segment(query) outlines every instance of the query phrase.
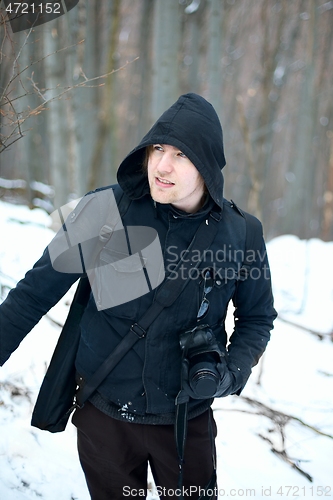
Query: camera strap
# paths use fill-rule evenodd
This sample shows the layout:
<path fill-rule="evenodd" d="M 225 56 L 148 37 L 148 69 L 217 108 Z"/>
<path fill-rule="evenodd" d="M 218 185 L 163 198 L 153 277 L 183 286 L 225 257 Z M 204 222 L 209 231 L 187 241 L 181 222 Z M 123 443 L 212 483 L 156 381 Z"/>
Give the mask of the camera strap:
<path fill-rule="evenodd" d="M 182 494 L 178 497 L 182 500 L 184 499 L 183 494 L 183 487 L 184 459 L 185 445 L 187 436 L 188 418 L 188 402 L 184 402 L 176 405 L 175 435 L 176 443 L 179 460 L 179 470 L 178 483 L 177 488 Z M 212 410 L 209 408 L 208 425 L 208 430 L 211 444 L 213 467 L 213 472 L 211 478 L 204 488 L 204 492 L 200 496 L 198 500 L 210 500 L 214 498 L 217 478 L 216 473 L 216 459 L 215 440 L 212 427 Z"/>

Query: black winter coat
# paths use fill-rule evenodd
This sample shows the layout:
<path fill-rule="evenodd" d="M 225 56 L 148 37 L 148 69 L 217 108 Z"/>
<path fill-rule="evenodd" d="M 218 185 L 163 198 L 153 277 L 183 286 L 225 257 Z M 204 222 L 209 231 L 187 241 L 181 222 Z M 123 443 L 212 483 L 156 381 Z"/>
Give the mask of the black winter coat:
<path fill-rule="evenodd" d="M 238 272 L 244 259 L 245 243 L 245 220 L 233 206 L 222 197 L 223 180 L 221 169 L 225 164 L 220 123 L 214 110 L 203 98 L 194 94 L 188 94 L 180 98 L 157 122 L 137 147 L 125 159 L 118 169 L 118 182 L 132 202 L 123 220 L 124 227 L 146 226 L 152 228 L 157 232 L 162 250 L 166 275 L 172 272 L 176 261 L 191 241 L 201 221 L 207 219 L 212 208 L 222 210 L 218 234 L 203 260 L 175 304 L 165 309 L 150 327 L 146 338 L 140 340 L 115 368 L 98 389 L 103 398 L 120 408 L 125 408 L 133 415 L 168 415 L 174 413 L 176 396 L 180 388 L 180 371 L 181 353 L 178 335 L 197 324 L 196 318 L 203 295 L 203 270 L 209 268 L 214 271 L 214 286 L 208 297 L 210 305 L 204 323 L 209 324 L 220 342 L 226 346 L 228 340 L 224 325 L 228 305 L 231 300 L 235 307 L 235 326 L 228 349 L 230 361 L 237 366 L 243 387 L 267 344 L 276 314 L 273 305 L 269 270 L 264 240 L 260 252 L 254 256 L 253 272 L 247 280 L 238 282 Z M 41 258 L 0 307 L 0 364 L 4 363 L 26 335 L 46 312 L 64 295 L 69 288 L 86 270 L 73 264 L 72 272 L 58 272 L 52 265 L 47 248 Z M 209 193 L 204 207 L 195 214 L 184 213 L 171 206 L 154 203 L 150 196 L 146 173 L 142 167 L 146 146 L 155 143 L 173 145 L 185 153 L 202 175 Z M 99 310 L 96 305 L 96 297 L 92 293 L 81 323 L 81 338 L 76 363 L 77 371 L 85 378 L 89 378 L 128 331 L 131 325 L 139 319 L 151 304 L 158 287 L 136 299 L 110 308 Z M 85 197 L 65 224 L 79 227 L 84 231 L 93 223 L 96 234 L 105 223 L 106 213 L 100 207 L 99 192 L 95 192 L 87 203 Z M 190 400 L 190 412 L 195 413 L 195 409 L 207 407 L 212 401 Z M 118 279 L 122 280 L 122 273 L 136 272 L 123 266 L 117 266 Z M 72 256 L 69 251 L 68 255 L 69 271 Z M 103 192 L 103 197 L 109 193 L 107 187 Z"/>

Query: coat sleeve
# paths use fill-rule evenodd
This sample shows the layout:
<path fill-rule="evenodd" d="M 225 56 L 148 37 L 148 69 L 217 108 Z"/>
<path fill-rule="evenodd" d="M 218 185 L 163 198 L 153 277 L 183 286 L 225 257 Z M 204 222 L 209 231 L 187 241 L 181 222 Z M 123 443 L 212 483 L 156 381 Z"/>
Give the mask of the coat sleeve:
<path fill-rule="evenodd" d="M 266 248 L 264 241 L 263 239 L 260 251 L 253 255 L 253 263 L 250 269 L 249 276 L 243 281 L 237 283 L 236 290 L 233 297 L 234 311 L 234 331 L 230 338 L 230 344 L 228 348 L 229 356 L 229 363 L 232 363 L 239 373 L 242 387 L 236 394 L 240 394 L 250 375 L 252 367 L 256 365 L 264 351 L 270 338 L 270 332 L 273 327 L 273 322 L 277 315 L 273 305 L 273 298 L 271 284 L 271 277 Z"/>
<path fill-rule="evenodd" d="M 46 249 L 41 257 L 34 266 L 8 295 L 6 299 L 0 306 L 0 365 L 4 364 L 12 353 L 19 345 L 22 340 L 39 321 L 43 315 L 47 313 L 61 298 L 68 290 L 75 281 L 79 278 L 81 274 L 63 273 L 56 271 L 53 267 L 50 258 L 48 249 Z"/>
<path fill-rule="evenodd" d="M 11 354 L 19 345 L 22 340 L 47 312 L 54 306 L 76 281 L 88 271 L 94 268 L 96 256 L 104 244 L 100 239 L 100 231 L 105 219 L 106 212 L 108 215 L 109 224 L 115 225 L 121 220 L 114 195 L 112 189 L 109 187 L 88 193 L 68 216 L 65 222 L 35 265 L 8 295 L 6 299 L 0 306 L 0 365 L 4 364 Z M 63 206 L 59 211 L 63 218 Z"/>

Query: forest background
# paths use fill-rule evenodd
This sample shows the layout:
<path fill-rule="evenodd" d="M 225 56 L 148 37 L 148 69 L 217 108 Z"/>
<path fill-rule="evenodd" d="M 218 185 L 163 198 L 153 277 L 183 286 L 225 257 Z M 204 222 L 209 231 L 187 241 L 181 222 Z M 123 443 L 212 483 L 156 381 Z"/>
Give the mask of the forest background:
<path fill-rule="evenodd" d="M 282 234 L 294 234 L 301 238 L 320 238 L 326 241 L 333 240 L 333 1 L 308 0 L 81 0 L 68 13 L 45 24 L 13 33 L 7 16 L 5 2 L 0 3 L 0 127 L 0 199 L 44 208 L 49 212 L 97 187 L 115 183 L 118 164 L 145 134 L 161 113 L 183 93 L 194 92 L 201 94 L 213 104 L 222 122 L 227 163 L 225 170 L 225 196 L 263 220 L 267 240 Z"/>

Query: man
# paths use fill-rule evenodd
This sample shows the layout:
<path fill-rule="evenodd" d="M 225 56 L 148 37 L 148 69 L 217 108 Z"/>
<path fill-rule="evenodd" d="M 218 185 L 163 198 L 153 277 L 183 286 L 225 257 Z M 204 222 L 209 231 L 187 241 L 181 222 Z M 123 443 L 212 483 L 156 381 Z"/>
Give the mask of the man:
<path fill-rule="evenodd" d="M 223 198 L 223 179 L 221 171 L 225 164 L 221 124 L 213 108 L 204 98 L 195 94 L 182 95 L 160 118 L 140 143 L 121 163 L 117 176 L 119 184 L 130 203 L 122 219 L 124 240 L 129 247 L 135 245 L 131 238 L 130 228 L 142 227 L 151 228 L 156 232 L 163 255 L 164 273 L 169 280 L 178 279 L 184 265 L 195 271 L 187 274 L 188 278 L 175 302 L 164 308 L 148 328 L 147 334 L 130 349 L 103 381 L 84 406 L 74 412 L 73 421 L 78 431 L 78 450 L 92 500 L 112 500 L 145 494 L 147 487 L 147 466 L 149 462 L 161 498 L 184 495 L 193 498 L 216 498 L 216 491 L 205 496 L 202 492 L 214 474 L 214 440 L 216 429 L 210 408 L 213 398 L 241 392 L 254 366 L 264 351 L 269 338 L 275 316 L 267 258 L 263 238 L 259 252 L 253 252 L 253 269 L 257 270 L 241 281 L 239 272 L 246 256 L 246 221 L 239 209 Z M 128 293 L 137 281 L 135 276 L 149 269 L 151 258 L 143 259 L 134 264 L 121 251 L 122 246 L 113 235 L 97 257 L 105 264 L 98 264 L 94 272 L 93 291 L 80 324 L 81 337 L 76 360 L 76 371 L 83 380 L 89 379 L 129 330 L 154 302 L 161 286 L 160 280 L 128 301 L 111 302 L 124 282 L 128 284 Z M 0 362 L 4 363 L 26 334 L 84 272 L 77 269 L 69 257 L 66 271 L 54 265 L 59 252 L 50 245 L 40 260 L 10 294 L 0 308 L 1 331 Z M 88 238 L 87 228 L 94 226 L 98 233 L 108 216 L 94 193 L 90 201 L 89 194 L 67 220 L 84 242 Z M 216 225 L 216 234 L 206 250 L 199 255 L 187 251 L 201 227 Z M 179 442 L 184 438 L 176 424 L 178 451 L 174 440 L 175 408 L 186 405 L 187 435 L 184 458 L 179 450 Z M 235 307 L 235 327 L 226 352 L 228 340 L 224 325 L 228 305 L 231 300 Z M 111 190 L 106 188 L 97 193 L 109 198 Z M 106 278 L 107 268 L 112 270 L 112 279 Z"/>

